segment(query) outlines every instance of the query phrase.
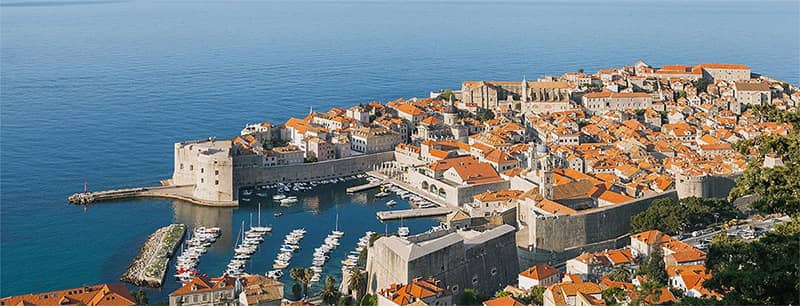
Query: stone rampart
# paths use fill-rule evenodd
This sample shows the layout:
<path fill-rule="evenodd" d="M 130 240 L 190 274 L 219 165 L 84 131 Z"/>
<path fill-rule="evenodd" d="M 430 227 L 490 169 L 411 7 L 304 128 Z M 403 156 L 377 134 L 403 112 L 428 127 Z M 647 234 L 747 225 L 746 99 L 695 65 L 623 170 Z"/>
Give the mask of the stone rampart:
<path fill-rule="evenodd" d="M 566 260 L 576 252 L 580 253 L 581 249 L 589 250 L 600 248 L 612 248 L 616 246 L 616 239 L 627 236 L 630 230 L 630 220 L 632 216 L 649 208 L 654 200 L 662 198 L 671 198 L 677 201 L 677 194 L 674 189 L 660 194 L 634 200 L 627 203 L 597 209 L 593 209 L 569 215 L 539 216 L 532 216 L 528 223 L 529 245 L 520 252 L 530 252 L 522 256 L 534 261 L 522 263 L 529 265 L 535 262 L 560 262 Z"/>
<path fill-rule="evenodd" d="M 233 182 L 234 190 L 244 187 L 249 187 L 260 185 L 278 183 L 307 182 L 306 181 L 327 179 L 359 174 L 372 170 L 374 166 L 394 159 L 394 151 L 355 156 L 340 159 L 309 163 L 290 165 L 266 167 L 234 166 L 233 173 Z"/>

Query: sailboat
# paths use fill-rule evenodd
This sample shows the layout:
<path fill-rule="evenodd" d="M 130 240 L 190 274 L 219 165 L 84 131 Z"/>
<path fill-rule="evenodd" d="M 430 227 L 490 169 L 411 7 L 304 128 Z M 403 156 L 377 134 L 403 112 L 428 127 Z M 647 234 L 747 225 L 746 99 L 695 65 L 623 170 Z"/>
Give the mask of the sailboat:
<path fill-rule="evenodd" d="M 253 231 L 265 233 L 263 232 L 271 232 L 272 228 L 273 227 L 267 226 L 261 226 L 261 205 L 259 202 L 258 213 L 258 226 L 253 228 L 251 224 L 251 228 Z"/>
<path fill-rule="evenodd" d="M 331 232 L 336 237 L 341 237 L 345 234 L 344 233 L 343 231 L 339 231 L 338 227 L 339 215 L 337 212 L 336 217 L 336 221 L 335 230 Z"/>

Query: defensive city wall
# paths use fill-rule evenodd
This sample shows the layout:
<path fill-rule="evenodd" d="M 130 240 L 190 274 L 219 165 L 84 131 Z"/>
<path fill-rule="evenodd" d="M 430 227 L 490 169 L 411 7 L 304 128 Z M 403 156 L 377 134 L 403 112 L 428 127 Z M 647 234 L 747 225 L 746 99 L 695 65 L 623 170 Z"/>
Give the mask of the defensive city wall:
<path fill-rule="evenodd" d="M 233 185 L 239 188 L 266 184 L 279 183 L 305 182 L 313 180 L 318 180 L 341 177 L 363 173 L 372 170 L 374 166 L 394 159 L 394 151 L 354 156 L 345 158 L 311 163 L 267 167 L 239 166 L 234 165 L 233 174 Z"/>
<path fill-rule="evenodd" d="M 256 154 L 236 155 L 231 140 L 221 140 L 209 139 L 176 143 L 174 149 L 174 171 L 172 179 L 165 182 L 166 185 L 181 186 L 192 186 L 191 191 L 186 196 L 204 204 L 213 206 L 217 203 L 224 206 L 236 205 L 239 188 L 278 183 L 288 183 L 335 178 L 363 173 L 372 169 L 377 165 L 394 159 L 394 151 L 354 156 L 345 158 L 318 162 L 273 166 L 266 166 L 259 160 L 265 157 Z"/>
<path fill-rule="evenodd" d="M 603 249 L 620 247 L 620 243 L 627 244 L 627 236 L 630 231 L 630 217 L 649 208 L 654 200 L 662 198 L 671 198 L 677 201 L 677 193 L 674 189 L 666 192 L 655 195 L 634 200 L 630 202 L 602 208 L 583 211 L 570 215 L 536 216 L 529 219 L 528 226 L 528 246 L 520 245 L 519 251 L 521 266 L 529 266 L 534 263 L 547 262 L 555 264 L 576 256 L 585 251 L 594 251 Z"/>

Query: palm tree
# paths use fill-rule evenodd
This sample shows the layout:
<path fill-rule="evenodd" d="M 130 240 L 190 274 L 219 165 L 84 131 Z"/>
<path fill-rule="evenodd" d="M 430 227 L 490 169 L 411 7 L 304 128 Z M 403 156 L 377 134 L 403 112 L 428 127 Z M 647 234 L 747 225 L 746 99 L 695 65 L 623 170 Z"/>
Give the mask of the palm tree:
<path fill-rule="evenodd" d="M 308 288 L 312 278 L 313 278 L 314 272 L 309 268 L 295 267 L 290 270 L 290 277 L 294 280 L 302 284 L 303 288 L 303 293 L 304 297 L 308 297 Z"/>
<path fill-rule="evenodd" d="M 356 293 L 355 297 L 356 297 L 355 301 L 359 301 L 364 292 L 366 288 L 366 284 L 367 280 L 365 274 L 362 270 L 358 268 L 353 268 L 349 276 L 348 290 Z"/>
<path fill-rule="evenodd" d="M 337 287 L 336 282 L 334 278 L 330 276 L 328 276 L 325 281 L 325 284 L 320 294 L 322 298 L 323 302 L 329 305 L 335 305 L 338 301 L 341 295 Z"/>

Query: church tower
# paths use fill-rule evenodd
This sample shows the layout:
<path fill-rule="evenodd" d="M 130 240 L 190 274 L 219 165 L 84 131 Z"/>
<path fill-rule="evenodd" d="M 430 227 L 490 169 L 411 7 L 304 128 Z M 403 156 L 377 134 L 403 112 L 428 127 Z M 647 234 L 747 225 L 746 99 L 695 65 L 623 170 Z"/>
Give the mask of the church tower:
<path fill-rule="evenodd" d="M 523 102 L 527 102 L 529 98 L 528 85 L 525 75 L 523 75 L 523 79 L 521 85 L 521 101 Z"/>
<path fill-rule="evenodd" d="M 454 104 L 453 97 L 451 94 L 448 105 L 445 109 L 443 113 L 444 121 L 445 125 L 451 126 L 451 127 L 456 125 L 458 120 L 458 111 L 455 107 Z"/>
<path fill-rule="evenodd" d="M 544 143 L 537 146 L 536 150 L 538 161 L 538 177 L 540 193 L 545 199 L 552 199 L 553 195 L 553 162 L 548 148 Z"/>

